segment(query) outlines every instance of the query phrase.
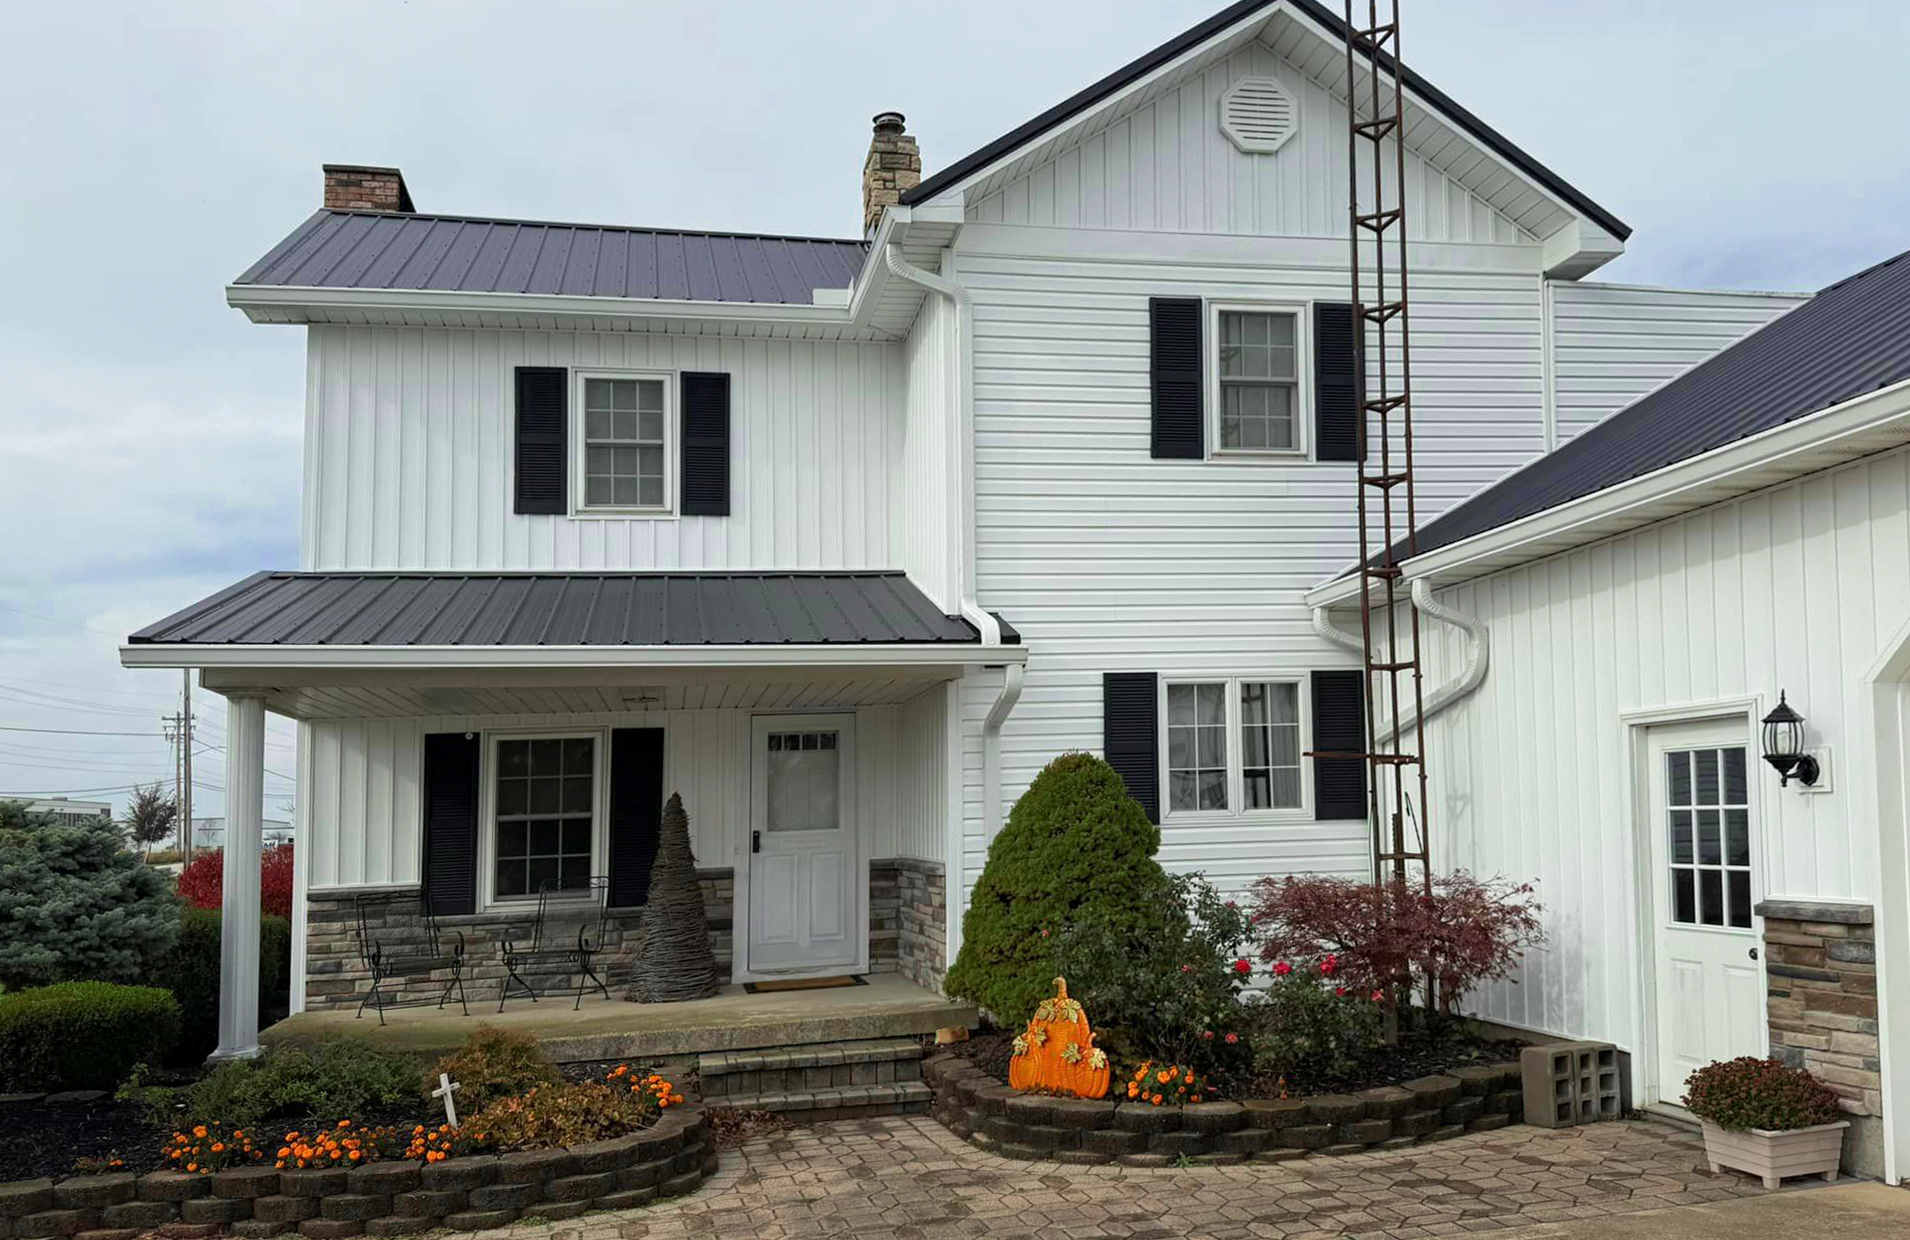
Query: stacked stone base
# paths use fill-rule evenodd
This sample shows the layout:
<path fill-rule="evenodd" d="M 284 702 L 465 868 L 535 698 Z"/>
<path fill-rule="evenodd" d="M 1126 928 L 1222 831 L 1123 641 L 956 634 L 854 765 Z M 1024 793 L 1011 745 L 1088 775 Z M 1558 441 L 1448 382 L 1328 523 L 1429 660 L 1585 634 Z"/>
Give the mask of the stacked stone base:
<path fill-rule="evenodd" d="M 74 1236 L 87 1240 L 129 1240 L 159 1228 L 175 1236 L 226 1233 L 250 1239 L 294 1233 L 317 1240 L 357 1236 L 408 1236 L 439 1229 L 473 1231 L 504 1227 L 526 1218 L 565 1219 L 596 1210 L 627 1209 L 695 1191 L 718 1166 L 713 1134 L 698 1107 L 667 1111 L 655 1126 L 633 1135 L 560 1150 L 463 1157 L 432 1164 L 388 1162 L 347 1169 L 279 1171 L 269 1167 L 238 1168 L 207 1175 L 170 1171 L 76 1177 L 55 1183 L 46 1179 L 0 1184 L 0 1240 L 30 1240 Z"/>
<path fill-rule="evenodd" d="M 1523 1102 L 1518 1063 L 1471 1068 L 1351 1094 L 1294 1099 L 1204 1103 L 1175 1108 L 1119 1101 L 1054 1098 L 1019 1093 L 956 1056 L 943 1055 L 925 1063 L 925 1076 L 936 1097 L 930 1114 L 975 1147 L 1006 1157 L 1084 1165 L 1113 1164 L 1141 1167 L 1278 1162 L 1306 1157 L 1399 1148 L 1504 1127 L 1522 1117 Z"/>

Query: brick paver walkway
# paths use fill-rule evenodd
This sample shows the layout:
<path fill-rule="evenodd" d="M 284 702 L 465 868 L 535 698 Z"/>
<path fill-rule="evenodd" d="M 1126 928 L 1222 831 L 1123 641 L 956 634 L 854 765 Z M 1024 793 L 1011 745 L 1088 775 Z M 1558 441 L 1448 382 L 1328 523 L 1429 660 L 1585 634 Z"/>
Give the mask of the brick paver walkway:
<path fill-rule="evenodd" d="M 722 1169 L 694 1196 L 646 1210 L 588 1216 L 564 1223 L 526 1222 L 489 1236 L 525 1240 L 661 1240 L 679 1237 L 852 1237 L 870 1240 L 937 1240 L 985 1236 L 1026 1240 L 1089 1237 L 1418 1237 L 1461 1234 L 1763 1194 L 1759 1182 L 1730 1173 L 1709 1175 L 1697 1136 L 1654 1123 L 1622 1122 L 1556 1131 L 1518 1126 L 1417 1148 L 1269 1165 L 1176 1169 L 1077 1167 L 1004 1160 L 973 1149 L 924 1116 L 835 1122 L 787 1131 L 724 1153 Z M 1800 1179 L 1789 1192 L 1818 1182 Z"/>

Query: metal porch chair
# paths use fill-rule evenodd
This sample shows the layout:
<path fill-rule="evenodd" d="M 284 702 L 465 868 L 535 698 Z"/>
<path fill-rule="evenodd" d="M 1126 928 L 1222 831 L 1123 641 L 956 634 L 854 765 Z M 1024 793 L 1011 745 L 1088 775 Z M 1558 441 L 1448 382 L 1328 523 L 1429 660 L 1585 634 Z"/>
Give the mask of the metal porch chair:
<path fill-rule="evenodd" d="M 450 976 L 434 1003 L 440 1010 L 455 991 L 463 1014 L 469 1016 L 462 983 L 464 940 L 462 931 L 452 931 L 449 946 L 425 893 L 389 892 L 360 894 L 355 901 L 362 960 L 371 973 L 372 987 L 360 1004 L 354 1018 L 361 1017 L 367 1006 L 375 1007 L 383 1026 L 385 1009 L 433 1004 L 431 997 L 404 999 L 394 997 L 406 979 L 448 970 Z M 402 917 L 412 905 L 416 910 L 416 925 L 392 923 L 394 914 Z"/>
<path fill-rule="evenodd" d="M 498 1012 L 502 1012 L 515 987 L 536 1002 L 541 994 L 524 979 L 524 973 L 558 973 L 582 976 L 575 985 L 547 987 L 542 994 L 575 994 L 574 1010 L 580 1010 L 582 997 L 595 991 L 611 999 L 607 985 L 594 968 L 596 957 L 603 951 L 610 925 L 608 906 L 609 878 L 595 875 L 581 883 L 540 883 L 536 912 L 527 942 L 508 938 L 503 945 L 502 958 L 508 974 L 500 990 Z M 548 924 L 551 915 L 567 920 L 566 914 L 583 914 L 574 942 L 567 936 L 555 942 L 556 930 Z"/>

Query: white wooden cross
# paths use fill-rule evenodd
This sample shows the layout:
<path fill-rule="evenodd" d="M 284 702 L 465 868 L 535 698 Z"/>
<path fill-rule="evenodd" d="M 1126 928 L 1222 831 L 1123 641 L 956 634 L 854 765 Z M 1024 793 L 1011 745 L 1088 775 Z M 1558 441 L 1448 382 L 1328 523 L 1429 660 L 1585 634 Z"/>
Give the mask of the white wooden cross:
<path fill-rule="evenodd" d="M 441 1073 L 439 1079 L 439 1088 L 433 1091 L 430 1096 L 443 1099 L 448 1124 L 454 1129 L 458 1127 L 458 1120 L 453 1093 L 462 1086 L 450 1080 L 448 1074 Z"/>

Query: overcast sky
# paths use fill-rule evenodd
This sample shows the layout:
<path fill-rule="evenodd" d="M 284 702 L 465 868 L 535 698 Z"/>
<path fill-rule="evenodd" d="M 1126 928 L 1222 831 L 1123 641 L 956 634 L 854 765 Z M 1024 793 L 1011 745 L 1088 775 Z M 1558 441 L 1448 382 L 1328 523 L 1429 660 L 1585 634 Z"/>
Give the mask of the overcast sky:
<path fill-rule="evenodd" d="M 101 3 L 13 0 L 0 56 L 0 728 L 0 793 L 102 789 L 117 802 L 132 780 L 171 776 L 157 717 L 177 707 L 178 674 L 118 670 L 119 637 L 259 568 L 296 566 L 303 336 L 296 328 L 254 326 L 223 304 L 221 288 L 318 206 L 323 161 L 399 164 L 424 211 L 852 237 L 859 229 L 859 171 L 874 111 L 903 110 L 933 172 L 1218 9 L 1220 0 L 967 0 L 948 2 L 449 3 Z M 1734 288 L 1810 289 L 1910 246 L 1910 148 L 1901 131 L 1910 14 L 1882 2 L 1406 0 L 1405 58 L 1430 80 L 1634 227 L 1628 252 L 1597 279 Z M 206 694 L 198 813 L 223 813 L 223 702 Z M 268 766 L 293 774 L 292 727 L 272 720 Z M 267 779 L 267 817 L 292 793 L 289 779 Z"/>

